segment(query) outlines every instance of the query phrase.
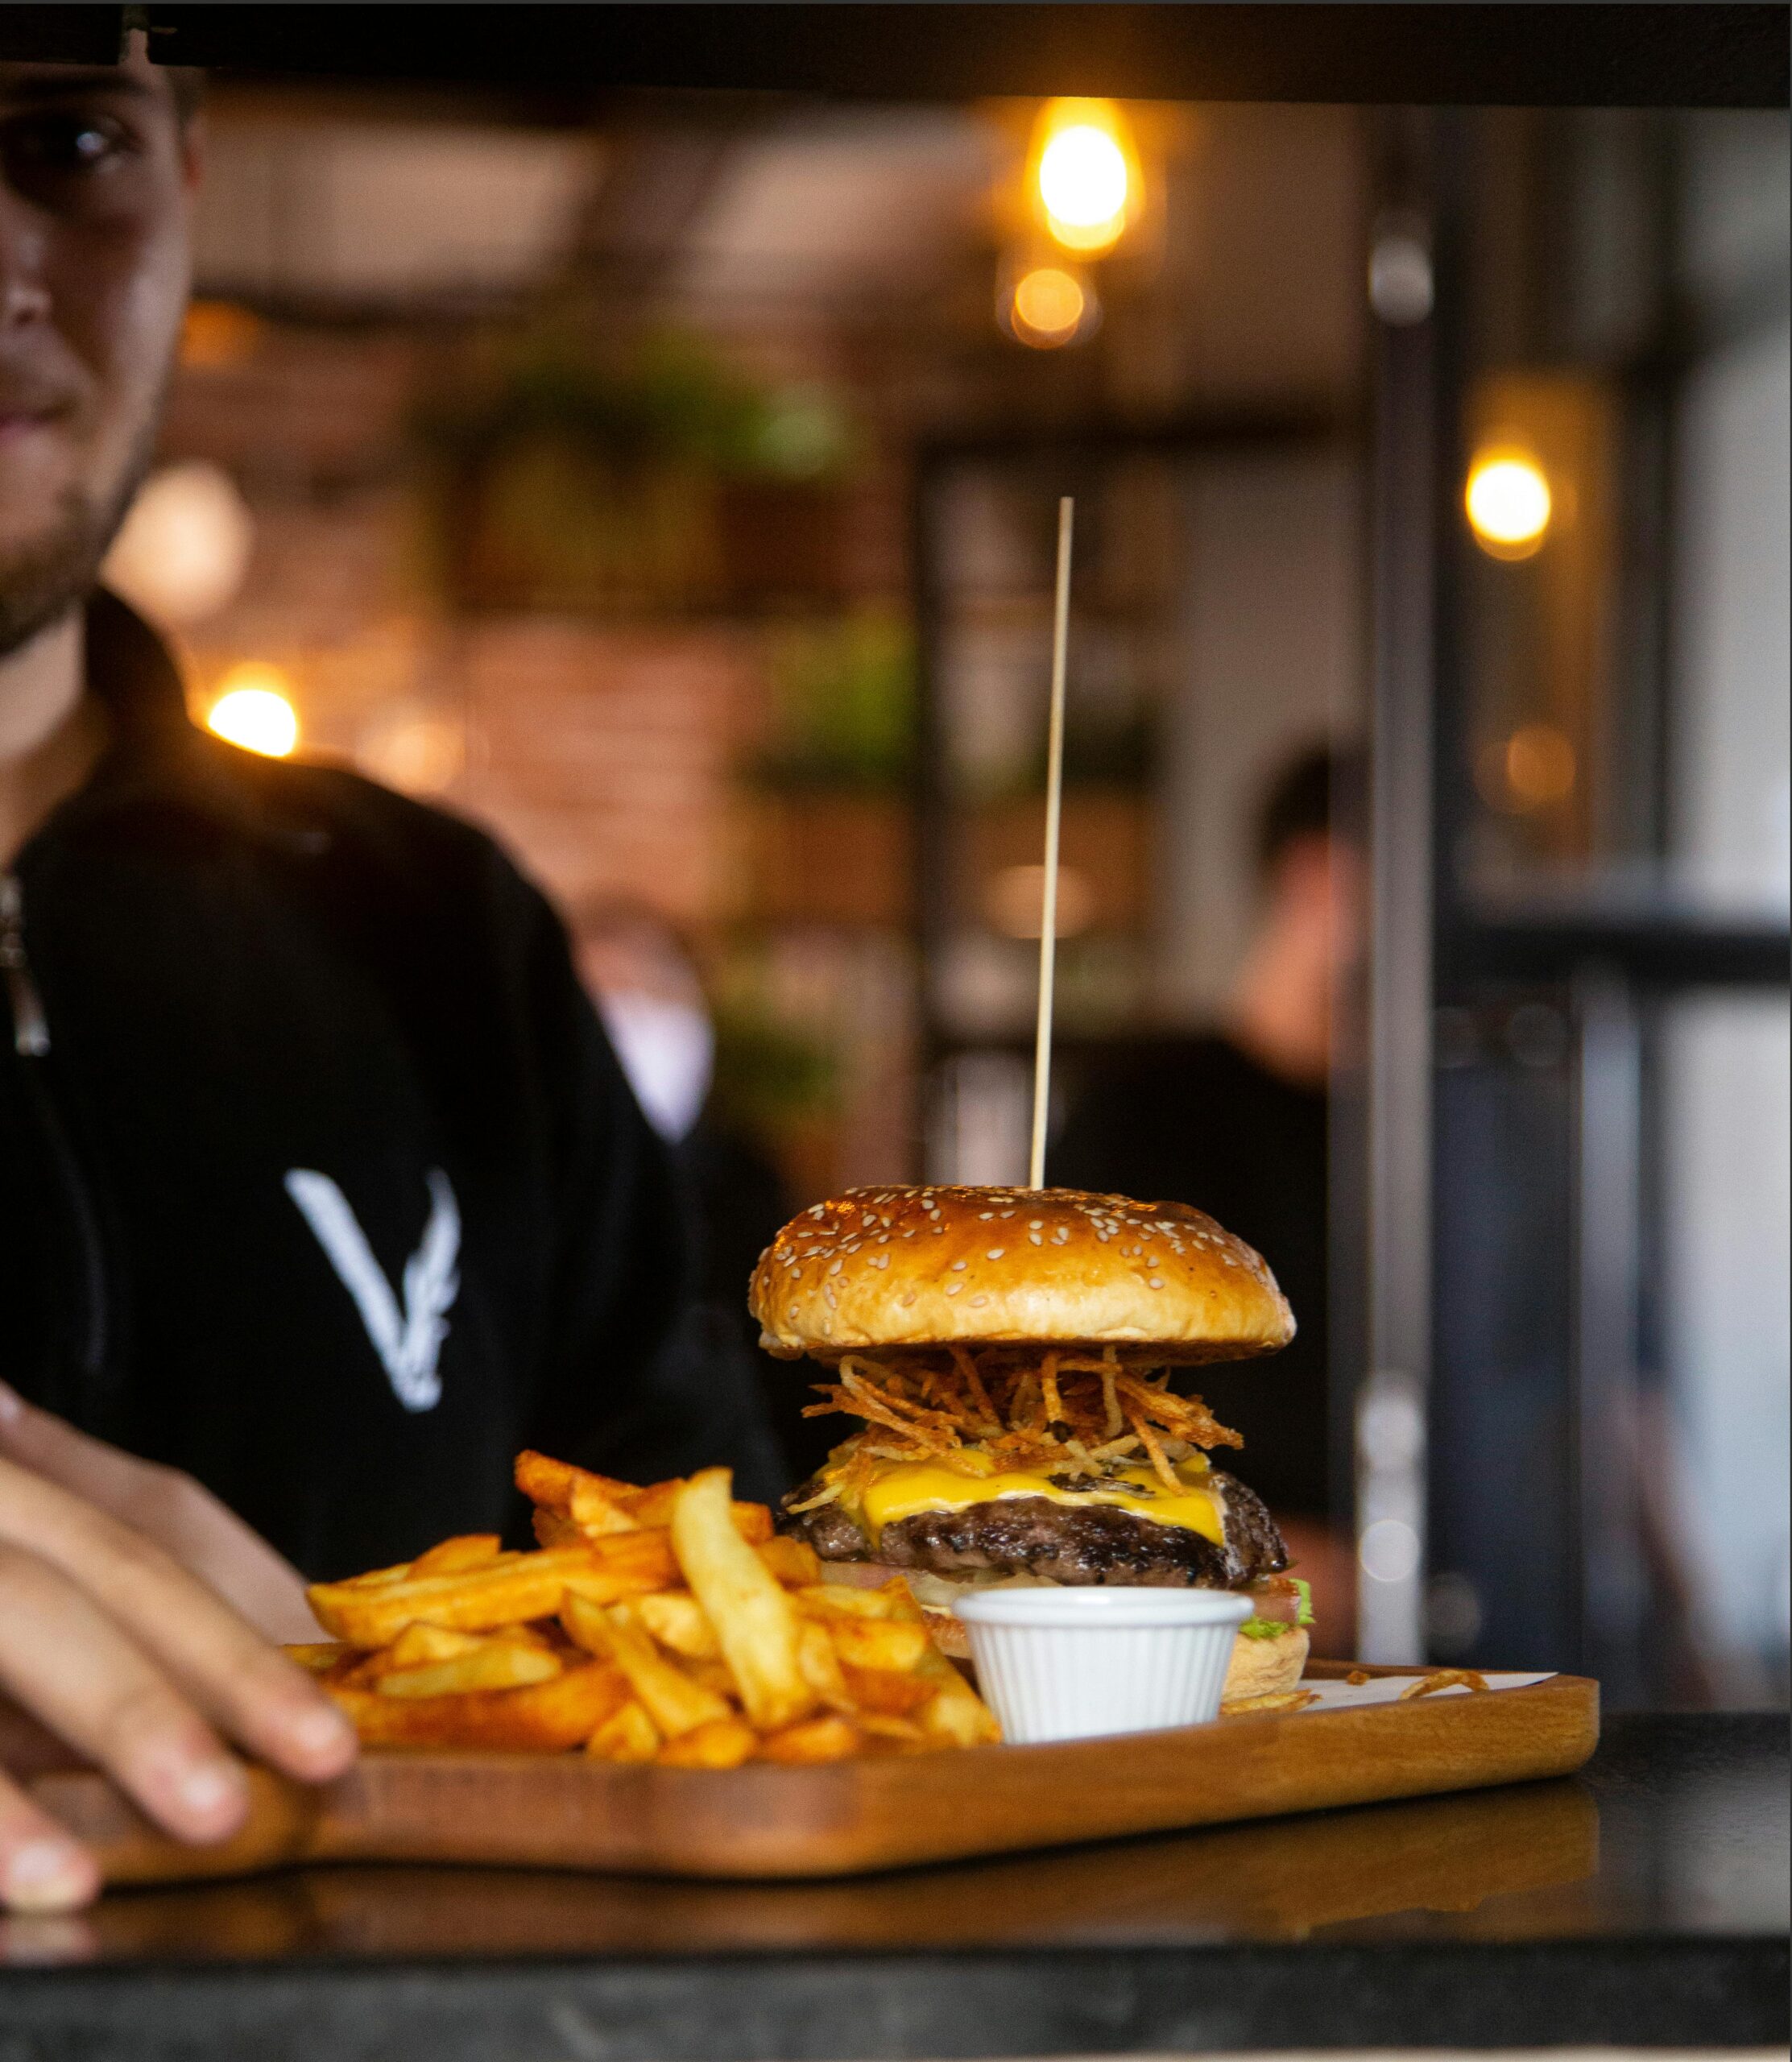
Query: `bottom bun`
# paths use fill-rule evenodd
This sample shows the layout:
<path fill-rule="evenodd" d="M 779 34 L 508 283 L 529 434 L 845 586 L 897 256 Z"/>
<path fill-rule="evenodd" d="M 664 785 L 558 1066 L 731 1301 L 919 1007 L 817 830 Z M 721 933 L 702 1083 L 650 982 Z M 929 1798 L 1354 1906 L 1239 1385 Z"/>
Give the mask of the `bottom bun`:
<path fill-rule="evenodd" d="M 1236 1638 L 1222 1693 L 1223 1702 L 1290 1691 L 1298 1686 L 1310 1647 L 1309 1636 L 1305 1628 L 1290 1627 L 1281 1633 L 1268 1638 Z"/>

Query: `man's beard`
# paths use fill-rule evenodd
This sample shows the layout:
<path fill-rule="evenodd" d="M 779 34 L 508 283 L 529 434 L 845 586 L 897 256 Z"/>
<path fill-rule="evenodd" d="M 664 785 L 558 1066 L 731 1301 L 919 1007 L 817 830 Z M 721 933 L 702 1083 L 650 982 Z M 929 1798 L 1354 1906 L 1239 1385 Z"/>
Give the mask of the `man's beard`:
<path fill-rule="evenodd" d="M 154 416 L 138 440 L 120 479 L 108 495 L 99 499 L 71 487 L 59 500 L 55 520 L 48 528 L 9 551 L 0 550 L 0 658 L 5 658 L 85 602 L 97 581 L 100 567 L 151 462 L 157 425 Z"/>

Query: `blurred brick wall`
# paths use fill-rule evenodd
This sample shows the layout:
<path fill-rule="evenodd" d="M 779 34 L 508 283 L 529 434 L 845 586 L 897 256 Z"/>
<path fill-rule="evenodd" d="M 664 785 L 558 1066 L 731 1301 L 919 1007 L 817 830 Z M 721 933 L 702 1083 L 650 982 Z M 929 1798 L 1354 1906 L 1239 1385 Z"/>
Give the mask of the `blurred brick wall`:
<path fill-rule="evenodd" d="M 764 719 L 765 693 L 754 638 L 731 624 L 627 629 L 565 618 L 452 616 L 432 594 L 420 569 L 414 509 L 404 479 L 403 428 L 417 370 L 417 347 L 401 336 L 321 334 L 264 325 L 235 361 L 185 365 L 177 379 L 162 443 L 164 460 L 205 457 L 227 468 L 248 496 L 257 522 L 255 552 L 242 595 L 184 640 L 197 700 L 205 702 L 230 666 L 248 659 L 276 663 L 290 676 L 308 752 L 340 756 L 491 829 L 564 907 L 610 894 L 644 900 L 684 925 L 701 928 L 734 913 L 740 878 L 730 765 Z M 407 752 L 407 726 L 432 725 L 447 747 Z"/>
<path fill-rule="evenodd" d="M 639 896 L 685 924 L 701 925 L 732 913 L 731 884 L 739 880 L 730 774 L 739 736 L 758 701 L 761 685 L 750 644 L 728 630 L 609 631 L 565 620 L 524 619 L 470 626 L 461 633 L 464 693 L 472 758 L 454 800 L 519 851 L 567 908 L 606 892 Z"/>

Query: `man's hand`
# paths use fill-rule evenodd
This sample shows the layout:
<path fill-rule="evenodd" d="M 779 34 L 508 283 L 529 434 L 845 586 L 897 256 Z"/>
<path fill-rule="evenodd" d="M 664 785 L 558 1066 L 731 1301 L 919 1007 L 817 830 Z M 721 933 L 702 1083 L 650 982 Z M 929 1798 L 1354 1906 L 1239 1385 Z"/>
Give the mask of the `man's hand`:
<path fill-rule="evenodd" d="M 295 1568 L 199 1482 L 177 1470 L 147 1462 L 80 1431 L 57 1417 L 30 1406 L 0 1382 L 0 1458 L 12 1460 L 97 1507 L 164 1551 L 271 1642 L 304 1642 L 323 1637 L 306 1601 L 304 1581 Z M 10 1536 L 0 1516 L 0 1537 Z"/>
<path fill-rule="evenodd" d="M 219 1732 L 292 1776 L 321 1782 L 352 1761 L 356 1741 L 346 1720 L 308 1678 L 266 1643 L 270 1638 L 316 1637 L 297 1575 L 262 1541 L 187 1477 L 131 1459 L 34 1410 L 0 1384 L 0 1689 L 43 1727 L 109 1773 L 152 1819 L 176 1836 L 199 1843 L 229 1837 L 247 1808 L 242 1769 L 219 1740 Z M 89 1901 L 99 1887 L 93 1857 L 0 1774 L 0 1900 L 14 1911 L 67 1910 Z"/>

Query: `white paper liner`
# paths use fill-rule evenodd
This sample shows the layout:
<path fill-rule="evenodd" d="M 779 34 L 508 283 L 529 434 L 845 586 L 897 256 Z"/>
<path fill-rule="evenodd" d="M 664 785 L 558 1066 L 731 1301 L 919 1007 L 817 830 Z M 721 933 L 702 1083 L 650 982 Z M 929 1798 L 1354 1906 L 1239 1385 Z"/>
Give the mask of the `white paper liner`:
<path fill-rule="evenodd" d="M 1399 1701 L 1401 1691 L 1421 1678 L 1412 1675 L 1378 1676 L 1357 1685 L 1339 1679 L 1304 1679 L 1299 1687 L 1317 1695 L 1318 1701 L 1301 1708 L 1313 1712 Z M 1482 1672 L 1489 1692 L 1531 1686 L 1550 1679 L 1550 1673 Z M 1479 1694 L 1459 1683 L 1427 1694 L 1426 1699 L 1409 1700 L 1426 1702 L 1444 1697 Z"/>

